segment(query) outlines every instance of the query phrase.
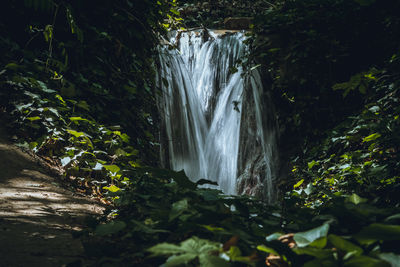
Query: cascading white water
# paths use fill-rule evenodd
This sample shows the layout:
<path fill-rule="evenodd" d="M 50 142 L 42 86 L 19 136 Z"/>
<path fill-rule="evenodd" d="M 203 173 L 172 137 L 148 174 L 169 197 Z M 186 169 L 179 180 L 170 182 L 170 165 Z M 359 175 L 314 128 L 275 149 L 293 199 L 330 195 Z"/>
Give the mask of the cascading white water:
<path fill-rule="evenodd" d="M 237 194 L 236 188 L 238 173 L 238 159 L 240 143 L 240 130 L 241 120 L 245 119 L 241 113 L 244 88 L 249 88 L 252 92 L 253 96 L 256 130 L 256 138 L 261 145 L 265 157 L 267 182 L 266 183 L 268 196 L 272 195 L 272 189 L 271 156 L 269 142 L 264 133 L 265 124 L 262 119 L 262 104 L 261 95 L 263 90 L 258 72 L 254 70 L 244 76 L 241 66 L 236 65 L 237 60 L 245 54 L 246 47 L 243 43 L 245 37 L 244 33 L 231 33 L 222 35 L 209 31 L 194 31 L 190 32 L 182 32 L 172 38 L 170 42 L 178 45 L 178 49 L 162 48 L 160 54 L 160 84 L 162 91 L 161 110 L 164 116 L 163 121 L 167 140 L 168 162 L 173 170 L 184 170 L 188 177 L 195 181 L 202 178 L 217 182 L 225 194 Z M 233 67 L 237 68 L 236 72 L 231 71 Z"/>

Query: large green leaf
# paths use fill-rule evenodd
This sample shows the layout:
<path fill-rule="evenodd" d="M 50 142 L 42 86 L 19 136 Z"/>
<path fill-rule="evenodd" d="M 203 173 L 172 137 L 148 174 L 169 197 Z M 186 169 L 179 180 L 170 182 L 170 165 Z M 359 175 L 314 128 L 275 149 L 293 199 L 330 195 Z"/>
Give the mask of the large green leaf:
<path fill-rule="evenodd" d="M 374 223 L 364 228 L 358 233 L 354 237 L 360 242 L 364 244 L 366 244 L 381 240 L 382 241 L 396 240 L 400 240 L 400 226 L 398 225 L 390 225 Z"/>
<path fill-rule="evenodd" d="M 305 248 L 297 248 L 293 249 L 294 252 L 299 255 L 308 255 L 313 256 L 319 259 L 324 259 L 332 257 L 333 259 L 333 253 L 331 249 L 323 249 L 317 248 L 307 247 Z"/>
<path fill-rule="evenodd" d="M 294 235 L 294 239 L 298 247 L 305 247 L 309 245 L 318 239 L 326 237 L 328 233 L 329 229 L 329 224 L 323 224 L 322 226 L 303 232 L 297 233 Z"/>
<path fill-rule="evenodd" d="M 336 235 L 330 234 L 328 237 L 329 242 L 337 249 L 347 252 L 354 252 L 354 255 L 360 255 L 363 253 L 363 249 L 360 247 Z"/>
<path fill-rule="evenodd" d="M 393 253 L 382 253 L 378 255 L 379 258 L 391 264 L 391 267 L 400 267 L 400 255 L 397 255 Z"/>

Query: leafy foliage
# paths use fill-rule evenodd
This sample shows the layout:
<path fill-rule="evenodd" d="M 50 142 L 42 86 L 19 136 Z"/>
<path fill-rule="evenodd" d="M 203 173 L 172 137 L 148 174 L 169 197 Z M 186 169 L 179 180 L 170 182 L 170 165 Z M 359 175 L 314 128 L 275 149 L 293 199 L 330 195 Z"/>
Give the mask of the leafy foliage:
<path fill-rule="evenodd" d="M 382 79 L 374 88 L 377 93 L 371 99 L 359 115 L 350 117 L 327 135 L 326 139 L 312 150 L 306 152 L 304 160 L 308 161 L 305 169 L 298 166 L 306 163 L 296 161 L 293 170 L 293 175 L 299 180 L 309 182 L 297 184 L 293 194 L 298 196 L 307 195 L 304 199 L 327 200 L 338 194 L 350 194 L 354 192 L 367 197 L 375 197 L 377 201 L 381 201 L 393 205 L 398 204 L 398 179 L 399 167 L 397 159 L 399 134 L 398 107 L 399 96 L 397 82 L 391 78 Z M 306 191 L 306 187 L 314 189 Z"/>
<path fill-rule="evenodd" d="M 142 166 L 143 162 L 155 163 L 157 159 L 155 154 L 158 147 L 154 137 L 157 127 L 154 123 L 157 117 L 155 100 L 154 70 L 152 57 L 158 41 L 158 32 L 165 32 L 164 18 L 171 21 L 171 25 L 177 22 L 174 1 L 122 1 L 117 3 L 105 2 L 100 6 L 93 2 L 32 0 L 23 2 L 11 1 L 2 8 L 3 19 L 0 28 L 4 34 L 12 25 L 16 30 L 9 35 L 3 34 L 1 51 L 7 56 L 2 59 L 1 84 L 1 106 L 9 115 L 9 128 L 13 130 L 22 145 L 50 159 L 59 160 L 67 175 L 84 190 L 93 191 L 100 195 L 103 187 L 107 190 L 114 191 L 123 184 L 129 183 L 129 178 L 121 174 L 119 165 L 134 167 Z M 109 23 L 108 18 L 118 23 Z M 139 150 L 147 152 L 139 154 Z"/>
<path fill-rule="evenodd" d="M 75 183 L 80 191 L 91 191 L 111 205 L 109 216 L 86 232 L 84 244 L 88 256 L 96 258 L 97 266 L 112 260 L 115 265 L 157 266 L 164 263 L 168 266 L 235 266 L 272 264 L 273 258 L 285 266 L 397 266 L 400 252 L 397 243 L 399 236 L 399 104 L 400 56 L 397 49 L 399 32 L 398 3 L 394 1 L 355 1 L 331 0 L 255 2 L 253 6 L 244 1 L 233 1 L 241 10 L 223 5 L 224 1 L 202 3 L 198 1 L 180 1 L 180 10 L 175 1 L 68 1 L 29 0 L 13 1 L 3 5 L 0 44 L 2 55 L 0 73 L 0 109 L 18 143 L 60 166 L 65 172 L 65 177 Z M 154 55 L 159 35 L 181 26 L 180 11 L 190 20 L 187 25 L 222 25 L 222 14 L 257 15 L 249 42 L 253 49 L 249 58 L 242 61 L 248 69 L 260 68 L 271 87 L 278 109 L 283 140 L 288 140 L 286 158 L 292 158 L 290 180 L 282 182 L 283 199 L 279 206 L 272 206 L 247 196 L 228 196 L 215 189 L 205 188 L 210 181 L 191 182 L 184 173 L 157 168 L 157 121 Z"/>

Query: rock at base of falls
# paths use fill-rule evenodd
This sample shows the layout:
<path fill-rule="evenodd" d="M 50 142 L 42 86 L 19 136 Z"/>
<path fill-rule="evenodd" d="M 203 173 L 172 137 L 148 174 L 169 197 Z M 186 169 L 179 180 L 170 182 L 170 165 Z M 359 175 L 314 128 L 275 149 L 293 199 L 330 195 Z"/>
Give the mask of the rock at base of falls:
<path fill-rule="evenodd" d="M 246 88 L 243 93 L 242 104 L 238 161 L 237 180 L 237 193 L 251 195 L 260 198 L 269 202 L 274 202 L 276 195 L 276 173 L 279 164 L 277 146 L 277 129 L 275 112 L 270 98 L 263 88 L 260 77 L 256 75 L 249 78 Z"/>
<path fill-rule="evenodd" d="M 254 196 L 263 199 L 267 198 L 265 190 L 266 185 L 265 184 L 266 174 L 267 168 L 266 163 L 260 151 L 251 158 L 247 159 L 247 164 L 241 174 L 238 178 L 237 183 L 237 188 L 238 194 L 244 194 Z"/>

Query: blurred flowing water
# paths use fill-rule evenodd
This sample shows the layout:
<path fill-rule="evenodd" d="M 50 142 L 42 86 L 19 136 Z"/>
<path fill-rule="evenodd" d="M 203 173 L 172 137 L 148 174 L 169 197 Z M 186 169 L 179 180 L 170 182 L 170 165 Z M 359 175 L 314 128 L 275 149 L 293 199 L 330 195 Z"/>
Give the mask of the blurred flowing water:
<path fill-rule="evenodd" d="M 169 42 L 176 45 L 177 49 L 166 46 L 160 49 L 160 64 L 159 79 L 162 92 L 159 103 L 162 116 L 162 160 L 174 170 L 184 170 L 187 176 L 194 181 L 203 178 L 217 182 L 221 190 L 227 194 L 243 194 L 261 195 L 269 201 L 273 200 L 276 159 L 276 128 L 274 122 L 274 114 L 264 114 L 273 112 L 264 95 L 260 75 L 256 68 L 245 73 L 237 60 L 246 54 L 245 34 L 240 32 L 222 34 L 210 31 L 191 31 L 181 32 L 170 38 Z M 256 162 L 260 162 L 259 171 L 255 172 Z"/>

